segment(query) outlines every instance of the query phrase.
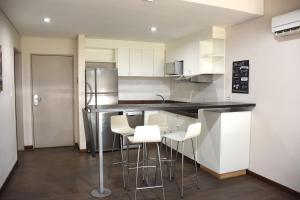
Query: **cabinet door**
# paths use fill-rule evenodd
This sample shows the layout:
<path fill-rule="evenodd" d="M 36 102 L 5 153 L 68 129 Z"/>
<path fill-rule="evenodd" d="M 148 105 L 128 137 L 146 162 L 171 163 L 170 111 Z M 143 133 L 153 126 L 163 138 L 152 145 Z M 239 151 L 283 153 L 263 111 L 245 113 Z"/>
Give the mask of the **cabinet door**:
<path fill-rule="evenodd" d="M 142 52 L 142 76 L 153 76 L 154 64 L 154 50 L 152 49 L 143 49 Z"/>
<path fill-rule="evenodd" d="M 130 76 L 141 76 L 142 72 L 142 49 L 130 49 Z"/>
<path fill-rule="evenodd" d="M 164 49 L 155 49 L 154 52 L 154 68 L 153 70 L 154 76 L 159 77 L 161 77 L 165 75 L 165 53 Z"/>
<path fill-rule="evenodd" d="M 117 61 L 118 75 L 121 76 L 126 76 L 130 75 L 130 49 L 128 48 L 118 48 L 117 51 Z"/>
<path fill-rule="evenodd" d="M 153 76 L 154 55 L 153 49 L 131 49 L 130 58 L 131 63 L 130 68 L 130 75 L 133 76 Z"/>

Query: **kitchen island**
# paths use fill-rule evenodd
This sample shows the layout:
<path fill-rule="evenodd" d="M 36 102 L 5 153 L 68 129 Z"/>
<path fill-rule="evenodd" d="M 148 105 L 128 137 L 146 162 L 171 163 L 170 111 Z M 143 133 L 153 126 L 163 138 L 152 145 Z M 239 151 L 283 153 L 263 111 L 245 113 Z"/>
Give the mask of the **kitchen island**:
<path fill-rule="evenodd" d="M 99 142 L 99 187 L 91 192 L 92 196 L 97 197 L 104 197 L 110 195 L 111 191 L 108 189 L 104 188 L 103 175 L 104 177 L 103 170 L 103 162 L 102 131 L 102 116 L 106 113 L 112 113 L 144 111 L 158 111 L 179 112 L 192 113 L 196 110 L 209 110 L 214 109 L 212 110 L 218 109 L 225 110 L 231 110 L 238 111 L 239 109 L 243 110 L 250 110 L 257 105 L 253 103 L 247 103 L 224 101 L 226 102 L 217 102 L 195 103 L 178 102 L 172 103 L 167 102 L 165 103 L 153 103 L 149 102 L 149 103 L 136 104 L 128 103 L 124 104 L 108 105 L 101 105 L 89 106 L 86 108 L 89 112 L 98 114 L 99 125 L 98 132 L 99 138 L 98 136 Z"/>

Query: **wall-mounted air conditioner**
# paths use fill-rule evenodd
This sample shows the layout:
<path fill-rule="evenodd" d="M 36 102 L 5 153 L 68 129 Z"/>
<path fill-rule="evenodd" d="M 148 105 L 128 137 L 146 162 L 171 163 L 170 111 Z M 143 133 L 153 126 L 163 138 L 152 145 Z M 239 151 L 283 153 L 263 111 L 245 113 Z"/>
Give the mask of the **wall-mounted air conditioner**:
<path fill-rule="evenodd" d="M 293 34 L 300 33 L 300 9 L 292 12 L 288 13 L 278 16 L 272 18 L 272 31 L 275 35 L 276 36 L 285 36 Z"/>

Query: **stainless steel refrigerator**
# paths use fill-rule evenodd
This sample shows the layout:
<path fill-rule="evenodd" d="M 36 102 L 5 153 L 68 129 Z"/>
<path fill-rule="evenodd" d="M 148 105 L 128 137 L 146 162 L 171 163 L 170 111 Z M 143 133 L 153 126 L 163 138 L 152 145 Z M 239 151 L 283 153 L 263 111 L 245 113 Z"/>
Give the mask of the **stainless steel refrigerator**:
<path fill-rule="evenodd" d="M 107 105 L 118 104 L 118 72 L 115 63 L 86 63 L 85 78 L 86 83 L 85 86 L 85 100 L 86 106 L 91 105 Z M 112 113 L 110 114 L 105 114 L 102 121 L 103 145 L 103 150 L 107 151 L 111 150 L 113 142 L 113 134 L 111 133 L 110 122 L 110 117 L 119 113 Z M 99 124 L 97 115 L 91 113 L 90 120 L 93 138 L 94 146 L 97 151 L 98 145 L 98 130 Z M 117 142 L 115 147 L 119 147 L 119 143 Z M 89 146 L 87 143 L 87 147 Z"/>

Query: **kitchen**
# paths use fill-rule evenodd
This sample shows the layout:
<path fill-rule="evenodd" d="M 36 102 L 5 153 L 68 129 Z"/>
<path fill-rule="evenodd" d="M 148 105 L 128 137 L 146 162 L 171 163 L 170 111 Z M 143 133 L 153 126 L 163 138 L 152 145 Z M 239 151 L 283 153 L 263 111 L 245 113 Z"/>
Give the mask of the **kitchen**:
<path fill-rule="evenodd" d="M 7 115 L 1 114 L 1 153 L 1 184 L 5 185 L 1 190 L 0 199 L 23 199 L 15 190 L 25 191 L 33 199 L 47 199 L 40 194 L 47 184 L 62 184 L 56 174 L 50 171 L 51 162 L 44 165 L 37 160 L 43 156 L 54 159 L 56 155 L 67 155 L 74 167 L 68 176 L 79 183 L 80 187 L 70 183 L 65 190 L 60 189 L 60 194 L 53 195 L 58 199 L 68 199 L 75 194 L 84 199 L 89 198 L 93 188 L 98 187 L 99 171 L 98 160 L 87 155 L 86 138 L 82 110 L 86 104 L 86 88 L 85 71 L 87 62 L 115 63 L 118 73 L 118 101 L 125 103 L 130 112 L 137 108 L 127 102 L 145 104 L 138 109 L 145 110 L 145 116 L 157 113 L 166 113 L 171 130 L 181 129 L 185 131 L 194 119 L 180 114 L 168 113 L 175 105 L 167 101 L 184 102 L 181 107 L 192 106 L 194 110 L 199 110 L 197 119 L 202 123 L 201 137 L 205 136 L 212 119 L 222 119 L 213 126 L 215 133 L 222 135 L 229 127 L 229 132 L 233 134 L 231 122 L 245 119 L 235 114 L 250 113 L 247 121 L 237 133 L 245 132 L 245 138 L 240 138 L 234 135 L 226 141 L 229 146 L 221 151 L 235 157 L 230 147 L 243 141 L 242 150 L 247 166 L 238 168 L 246 171 L 247 175 L 220 181 L 221 171 L 200 160 L 215 159 L 205 148 L 210 148 L 209 142 L 197 144 L 201 151 L 197 152 L 199 191 L 192 186 L 186 186 L 186 179 L 183 185 L 191 188 L 184 193 L 183 198 L 203 197 L 221 199 L 239 199 L 237 191 L 241 190 L 241 196 L 253 194 L 252 198 L 266 198 L 297 199 L 299 190 L 299 131 L 297 107 L 299 96 L 296 86 L 299 58 L 299 34 L 277 38 L 272 32 L 272 17 L 291 12 L 300 8 L 299 2 L 291 0 L 287 3 L 278 0 L 255 1 L 231 4 L 211 2 L 208 6 L 204 0 L 202 3 L 177 1 L 172 3 L 157 1 L 135 1 L 127 4 L 119 2 L 113 6 L 107 1 L 100 3 L 83 4 L 78 1 L 69 2 L 70 9 L 68 17 L 64 18 L 64 8 L 56 14 L 47 9 L 61 4 L 48 2 L 35 7 L 31 4 L 22 3 L 16 1 L 1 1 L 1 26 L 5 32 L 1 32 L 1 38 L 3 65 L 3 90 L 0 94 L 1 104 L 1 113 L 10 113 Z M 64 144 L 57 144 L 63 140 L 54 140 L 52 146 L 63 146 L 78 145 L 75 155 L 63 148 L 38 148 L 51 141 L 47 135 L 54 134 L 54 129 L 46 130 L 44 126 L 39 136 L 36 120 L 41 120 L 44 115 L 36 118 L 32 98 L 32 93 L 35 79 L 34 63 L 46 55 L 72 57 L 73 69 L 68 83 L 73 87 L 73 102 L 68 110 L 73 110 L 66 119 L 72 119 L 73 126 Z M 112 180 L 105 179 L 110 162 L 110 154 L 104 152 L 104 185 L 112 191 L 112 198 L 133 198 L 135 193 L 123 191 L 121 182 L 122 176 L 120 165 L 112 168 Z M 249 61 L 242 64 L 249 67 L 248 93 L 234 93 L 232 77 L 234 61 Z M 206 112 L 206 103 L 224 102 L 221 107 L 232 102 L 239 102 L 243 112 Z M 21 53 L 21 98 L 13 91 L 18 91 L 18 79 L 14 80 L 14 76 L 13 51 L 14 47 Z M 175 189 L 176 184 L 166 178 L 168 171 L 163 169 L 166 199 L 180 198 L 180 187 Z M 24 189 L 24 180 L 37 173 L 44 177 L 43 171 L 57 177 L 58 181 L 52 180 L 43 184 L 35 178 L 29 190 Z M 166 74 L 166 63 L 175 65 L 174 61 L 183 61 L 183 75 Z M 23 163 L 33 165 L 30 156 L 36 156 L 37 164 L 27 176 L 21 173 Z M 193 175 L 193 155 L 191 151 L 186 155 L 184 164 L 191 173 L 186 176 Z M 132 15 L 122 14 L 123 19 L 119 17 L 111 17 L 109 23 L 105 21 L 105 15 L 110 16 L 110 10 L 117 12 L 130 11 Z M 85 14 L 96 18 L 83 19 L 75 17 L 81 7 L 93 11 Z M 206 180 L 210 183 L 230 187 L 232 191 L 223 192 L 212 186 L 205 186 Z M 157 190 L 154 195 L 146 192 L 145 199 L 162 198 L 161 191 Z M 45 192 L 50 197 L 57 189 L 49 187 Z M 53 168 L 59 170 L 59 163 L 65 158 L 57 158 Z M 64 106 L 54 111 L 64 117 Z M 16 97 L 16 103 L 21 99 L 21 110 L 12 103 Z M 182 9 L 178 16 L 169 10 L 176 10 L 180 5 Z M 181 158 L 177 160 L 177 173 L 180 173 Z M 237 159 L 229 162 L 238 165 L 244 159 Z M 92 8 L 97 6 L 102 10 L 102 15 Z M 161 99 L 158 94 L 166 99 L 166 104 L 160 104 Z M 78 158 L 86 168 L 78 168 Z M 242 188 L 235 188 L 235 180 L 241 184 Z M 138 19 L 140 12 L 144 12 L 146 17 Z M 56 173 L 67 177 L 63 169 Z M 217 196 L 209 196 L 209 191 L 215 191 Z M 26 178 L 21 180 L 16 177 L 18 173 Z M 50 23 L 44 22 L 43 17 L 49 17 Z M 84 174 L 75 179 L 77 171 Z M 220 13 L 214 17 L 208 18 L 212 13 Z M 40 105 L 47 100 L 41 96 Z M 177 182 L 181 181 L 180 176 L 174 176 Z M 17 159 L 19 163 L 11 173 Z M 27 17 L 31 10 L 33 14 L 32 18 Z M 116 151 L 113 155 L 119 155 L 121 151 Z M 21 151 L 17 156 L 17 146 Z M 138 198 L 142 197 L 142 193 L 138 193 Z M 58 127 L 67 124 L 62 122 Z M 134 179 L 131 184 L 134 189 Z M 148 107 L 154 106 L 156 110 Z"/>

